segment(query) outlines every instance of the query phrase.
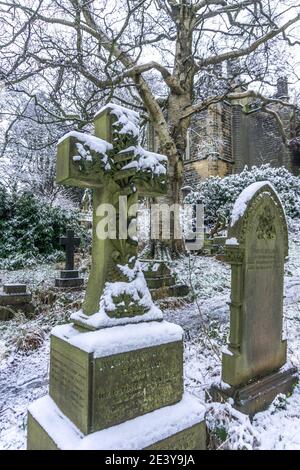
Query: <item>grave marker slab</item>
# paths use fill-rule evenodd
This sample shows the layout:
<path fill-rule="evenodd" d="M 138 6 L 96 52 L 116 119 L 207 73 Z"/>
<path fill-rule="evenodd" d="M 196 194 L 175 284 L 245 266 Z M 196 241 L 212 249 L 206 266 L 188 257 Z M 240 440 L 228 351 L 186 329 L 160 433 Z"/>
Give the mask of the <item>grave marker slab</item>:
<path fill-rule="evenodd" d="M 282 339 L 284 278 L 284 266 L 288 251 L 288 230 L 284 210 L 276 192 L 269 182 L 259 182 L 251 185 L 243 191 L 234 206 L 226 246 L 227 261 L 231 264 L 232 274 L 230 313 L 230 330 L 229 343 L 222 360 L 222 379 L 229 387 L 212 390 L 214 397 L 234 397 L 236 408 L 251 415 L 267 407 L 278 393 L 289 393 L 297 381 L 295 368 L 287 366 L 287 341 Z"/>
<path fill-rule="evenodd" d="M 16 311 L 20 310 L 26 315 L 33 312 L 34 308 L 32 302 L 32 294 L 29 292 L 27 292 L 27 286 L 24 284 L 16 284 L 8 283 L 3 285 L 2 291 L 0 291 L 0 320 L 7 320 L 11 319 Z"/>

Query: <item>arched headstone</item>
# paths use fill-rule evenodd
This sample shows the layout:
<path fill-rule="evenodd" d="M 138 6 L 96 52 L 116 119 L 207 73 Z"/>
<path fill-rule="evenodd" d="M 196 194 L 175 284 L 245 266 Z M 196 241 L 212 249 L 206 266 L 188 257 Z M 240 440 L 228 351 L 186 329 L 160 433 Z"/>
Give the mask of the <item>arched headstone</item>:
<path fill-rule="evenodd" d="M 230 333 L 228 346 L 223 353 L 222 362 L 222 376 L 223 386 L 218 391 L 219 395 L 234 398 L 236 407 L 242 411 L 252 414 L 268 406 L 278 393 L 288 393 L 297 381 L 294 368 L 283 367 L 287 359 L 287 341 L 282 339 L 284 279 L 284 266 L 288 253 L 288 232 L 285 214 L 280 200 L 273 186 L 267 182 L 257 182 L 245 189 L 237 200 L 233 209 L 226 245 L 226 257 L 232 268 L 230 315 Z"/>

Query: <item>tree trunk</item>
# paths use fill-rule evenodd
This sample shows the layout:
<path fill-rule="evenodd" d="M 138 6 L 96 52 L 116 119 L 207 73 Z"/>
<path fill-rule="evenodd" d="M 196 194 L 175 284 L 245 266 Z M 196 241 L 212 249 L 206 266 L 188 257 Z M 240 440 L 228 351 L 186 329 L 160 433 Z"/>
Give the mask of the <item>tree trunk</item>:
<path fill-rule="evenodd" d="M 176 17 L 177 33 L 174 68 L 173 76 L 178 80 L 182 89 L 182 93 L 178 93 L 171 91 L 168 98 L 166 119 L 168 126 L 168 132 L 172 145 L 167 141 L 162 141 L 160 136 L 161 129 L 154 120 L 154 126 L 160 139 L 160 151 L 168 157 L 169 165 L 169 180 L 168 191 L 166 199 L 169 205 L 182 203 L 182 192 L 184 167 L 183 162 L 187 145 L 187 131 L 190 125 L 190 118 L 180 119 L 185 109 L 192 105 L 193 97 L 193 86 L 195 71 L 194 63 L 192 57 L 192 35 L 194 24 L 194 18 L 193 9 L 187 5 L 183 4 L 173 12 Z M 167 244 L 173 257 L 181 253 L 185 250 L 184 239 L 177 239 L 171 236 L 171 240 Z"/>

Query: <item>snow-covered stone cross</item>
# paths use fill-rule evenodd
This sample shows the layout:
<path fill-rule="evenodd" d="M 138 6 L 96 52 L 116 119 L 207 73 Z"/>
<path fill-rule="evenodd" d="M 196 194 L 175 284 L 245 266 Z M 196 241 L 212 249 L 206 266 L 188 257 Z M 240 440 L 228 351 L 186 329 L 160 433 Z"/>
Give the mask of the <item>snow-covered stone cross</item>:
<path fill-rule="evenodd" d="M 166 193 L 166 171 L 167 157 L 147 151 L 138 144 L 139 130 L 139 117 L 138 113 L 114 104 L 108 104 L 97 113 L 94 120 L 95 128 L 95 136 L 77 132 L 70 132 L 59 141 L 57 157 L 57 182 L 61 184 L 93 189 L 93 224 L 92 247 L 92 265 L 82 310 L 72 315 L 74 322 L 91 329 L 95 329 L 122 323 L 130 323 L 157 319 L 162 314 L 153 304 L 142 272 L 137 261 L 137 240 L 126 236 L 119 214 L 126 212 L 128 216 L 125 229 L 134 225 L 136 216 L 134 204 L 138 203 L 138 195 L 154 197 Z M 107 223 L 108 216 L 113 217 L 114 209 L 116 213 L 116 224 L 110 224 L 113 233 L 105 239 L 99 235 Z"/>

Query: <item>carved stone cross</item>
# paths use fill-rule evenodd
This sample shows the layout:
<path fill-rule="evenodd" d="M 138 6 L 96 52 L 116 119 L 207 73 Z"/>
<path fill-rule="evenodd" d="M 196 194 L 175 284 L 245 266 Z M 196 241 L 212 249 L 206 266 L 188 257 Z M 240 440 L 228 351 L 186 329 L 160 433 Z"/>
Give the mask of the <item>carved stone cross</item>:
<path fill-rule="evenodd" d="M 61 237 L 60 240 L 60 245 L 64 247 L 66 252 L 66 260 L 65 269 L 68 270 L 74 270 L 74 259 L 75 247 L 79 247 L 80 239 L 76 237 L 74 237 L 74 231 L 72 230 L 67 230 L 66 237 Z"/>
<path fill-rule="evenodd" d="M 104 107 L 95 117 L 95 136 L 72 131 L 59 141 L 57 159 L 57 183 L 92 189 L 93 197 L 92 263 L 82 312 L 86 315 L 92 315 L 99 311 L 99 303 L 106 282 L 124 281 L 124 271 L 120 266 L 126 266 L 133 267 L 137 256 L 137 243 L 136 239 L 124 236 L 124 228 L 120 219 L 120 212 L 125 211 L 128 215 L 125 229 L 133 225 L 136 216 L 133 205 L 137 203 L 139 195 L 155 197 L 164 194 L 166 184 L 166 157 L 146 151 L 138 145 L 138 114 L 125 108 L 112 104 Z M 115 237 L 99 238 L 99 228 L 103 226 L 107 212 L 112 205 L 116 213 Z M 113 317 L 129 316 L 124 307 L 124 313 L 119 308 L 109 314 Z M 126 305 L 126 294 L 124 296 Z"/>

